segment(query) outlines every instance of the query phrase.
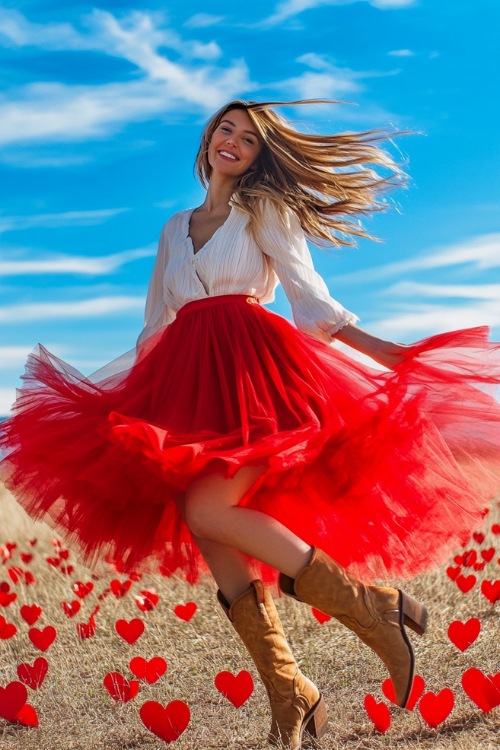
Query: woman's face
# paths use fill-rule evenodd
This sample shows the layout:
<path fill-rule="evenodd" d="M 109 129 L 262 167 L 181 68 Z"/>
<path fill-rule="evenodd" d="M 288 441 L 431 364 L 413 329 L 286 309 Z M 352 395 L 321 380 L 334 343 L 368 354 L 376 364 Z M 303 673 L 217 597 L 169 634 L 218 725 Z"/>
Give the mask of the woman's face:
<path fill-rule="evenodd" d="M 208 161 L 213 169 L 224 175 L 238 177 L 247 171 L 258 158 L 263 146 L 261 137 L 257 133 L 252 121 L 246 111 L 241 109 L 233 109 L 224 114 L 221 121 L 212 136 L 208 151 Z"/>

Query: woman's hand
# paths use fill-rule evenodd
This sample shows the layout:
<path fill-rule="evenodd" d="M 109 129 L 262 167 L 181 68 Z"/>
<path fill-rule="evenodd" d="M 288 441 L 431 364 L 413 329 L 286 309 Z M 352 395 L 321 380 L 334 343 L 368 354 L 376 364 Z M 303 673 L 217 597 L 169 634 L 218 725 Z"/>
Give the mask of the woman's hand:
<path fill-rule="evenodd" d="M 406 358 L 412 346 L 387 341 L 374 336 L 366 332 L 352 324 L 347 324 L 335 334 L 333 338 L 335 338 L 363 353 L 367 355 L 380 364 L 390 369 L 394 368 L 401 364 Z"/>

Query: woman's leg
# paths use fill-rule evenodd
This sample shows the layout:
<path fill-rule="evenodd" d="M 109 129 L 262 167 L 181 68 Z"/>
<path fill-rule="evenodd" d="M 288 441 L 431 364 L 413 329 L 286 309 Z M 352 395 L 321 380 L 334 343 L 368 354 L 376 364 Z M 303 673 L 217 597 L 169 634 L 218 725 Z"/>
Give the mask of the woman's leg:
<path fill-rule="evenodd" d="M 185 517 L 190 530 L 198 537 L 234 547 L 280 571 L 280 584 L 285 592 L 338 619 L 357 634 L 362 641 L 372 648 L 387 666 L 395 688 L 397 703 L 404 708 L 408 700 L 414 675 L 414 657 L 411 645 L 405 630 L 405 624 L 421 635 L 426 630 L 427 611 L 424 606 L 399 590 L 362 584 L 322 551 L 312 548 L 280 523 L 263 513 L 236 505 L 259 475 L 259 467 L 242 468 L 231 480 L 214 474 L 201 479 L 191 485 L 186 495 Z"/>
<path fill-rule="evenodd" d="M 232 479 L 227 479 L 218 474 L 213 474 L 192 483 L 186 492 L 184 511 L 185 520 L 192 533 L 196 538 L 219 544 L 221 550 L 231 548 L 241 551 L 291 577 L 295 577 L 308 563 L 312 553 L 311 547 L 279 522 L 264 513 L 251 509 L 238 507 L 237 503 L 264 470 L 262 466 L 241 468 Z M 238 593 L 238 577 L 242 575 L 241 561 L 235 570 L 234 580 L 230 584 L 233 591 L 226 592 L 220 583 L 222 591 L 229 599 Z"/>

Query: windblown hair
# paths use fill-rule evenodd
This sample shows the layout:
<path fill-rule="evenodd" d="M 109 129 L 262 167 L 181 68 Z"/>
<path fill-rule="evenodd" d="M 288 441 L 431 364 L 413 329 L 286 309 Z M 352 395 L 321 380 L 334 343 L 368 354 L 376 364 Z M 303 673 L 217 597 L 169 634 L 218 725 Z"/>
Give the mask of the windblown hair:
<path fill-rule="evenodd" d="M 235 188 L 239 207 L 251 217 L 249 228 L 259 227 L 259 207 L 266 198 L 272 200 L 283 218 L 285 205 L 295 212 L 306 235 L 318 246 L 356 245 L 354 236 L 380 241 L 365 230 L 359 218 L 354 222 L 350 217 L 390 208 L 386 200 L 378 200 L 380 195 L 398 186 L 405 186 L 409 177 L 389 154 L 374 143 L 412 131 L 387 132 L 381 129 L 374 129 L 362 132 L 345 132 L 329 135 L 319 135 L 299 132 L 284 118 L 273 111 L 270 107 L 309 104 L 344 103 L 332 100 L 313 99 L 285 102 L 256 102 L 237 99 L 230 102 L 217 111 L 205 126 L 194 166 L 203 186 L 207 189 L 212 170 L 208 160 L 208 148 L 213 134 L 226 114 L 233 109 L 242 109 L 247 112 L 262 139 L 263 145 L 257 164 L 238 178 Z M 372 167 L 381 167 L 389 173 L 383 176 Z"/>

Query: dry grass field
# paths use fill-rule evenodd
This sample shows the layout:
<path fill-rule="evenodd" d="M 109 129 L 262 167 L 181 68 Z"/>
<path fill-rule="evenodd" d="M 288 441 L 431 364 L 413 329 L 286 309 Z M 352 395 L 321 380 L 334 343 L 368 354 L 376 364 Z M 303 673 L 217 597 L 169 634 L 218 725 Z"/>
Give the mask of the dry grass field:
<path fill-rule="evenodd" d="M 158 750 L 169 745 L 146 728 L 138 712 L 146 701 L 187 703 L 192 713 L 187 728 L 170 746 L 180 750 L 206 750 L 216 748 L 261 750 L 268 747 L 269 715 L 265 691 L 246 652 L 215 600 L 215 586 L 209 578 L 194 589 L 184 581 L 152 575 L 133 582 L 129 592 L 120 598 L 107 590 L 112 579 L 127 580 L 110 569 L 109 576 L 95 580 L 92 592 L 80 599 L 72 589 L 73 583 L 92 581 L 88 571 L 78 564 L 70 575 L 61 571 L 60 566 L 72 564 L 72 555 L 54 568 L 45 558 L 58 556 L 50 529 L 31 522 L 7 493 L 0 491 L 0 628 L 3 620 L 17 627 L 14 637 L 0 639 L 0 687 L 18 680 L 17 667 L 43 656 L 48 662 L 48 674 L 39 689 L 28 688 L 28 703 L 37 711 L 39 726 L 31 727 L 0 719 L 0 750 Z M 424 637 L 412 636 L 417 658 L 417 672 L 425 679 L 425 692 L 439 693 L 444 687 L 454 691 L 454 710 L 434 729 L 423 720 L 418 707 L 410 712 L 391 706 L 391 726 L 385 734 L 377 733 L 362 704 L 367 693 L 389 705 L 380 688 L 386 672 L 375 656 L 336 620 L 319 625 L 309 608 L 285 597 L 276 602 L 292 647 L 303 671 L 316 682 L 324 694 L 329 710 L 329 730 L 317 746 L 325 750 L 379 750 L 398 747 L 404 750 L 490 750 L 500 747 L 500 706 L 485 713 L 464 693 L 460 677 L 471 666 L 493 676 L 500 670 L 499 603 L 491 604 L 481 591 L 481 581 L 500 579 L 500 535 L 496 533 L 500 514 L 497 506 L 488 517 L 485 541 L 473 541 L 468 547 L 484 562 L 480 552 L 495 547 L 495 552 L 482 571 L 465 566 L 462 573 L 478 577 L 473 589 L 464 595 L 446 573 L 446 566 L 404 585 L 408 591 L 427 602 L 430 612 L 430 627 Z M 131 658 L 163 656 L 169 668 L 153 685 L 141 680 L 138 694 L 126 703 L 113 699 L 102 684 L 107 672 L 118 672 L 132 680 Z M 254 676 L 255 691 L 238 709 L 214 687 L 215 675 L 224 670 L 235 674 L 246 669 Z M 21 606 L 37 603 L 43 610 L 33 627 L 54 626 L 58 636 L 44 653 L 27 638 L 30 627 L 20 614 Z M 450 640 L 447 629 L 453 620 L 466 621 L 474 617 L 481 619 L 481 631 L 475 642 L 462 653 Z M 114 631 L 117 619 L 142 618 L 146 632 L 131 646 Z M 135 598 L 139 592 L 154 587 L 159 601 L 150 611 L 141 612 Z M 97 604 L 100 608 L 95 617 L 95 635 L 83 639 L 78 636 L 77 623 L 86 623 Z M 188 622 L 174 614 L 175 605 L 195 601 L 198 610 Z M 60 602 L 80 601 L 82 609 L 73 617 L 66 616 Z M 35 579 L 29 584 L 24 571 L 30 571 Z M 18 594 L 11 604 L 3 594 Z M 34 538 L 38 541 L 32 548 L 28 542 Z"/>

